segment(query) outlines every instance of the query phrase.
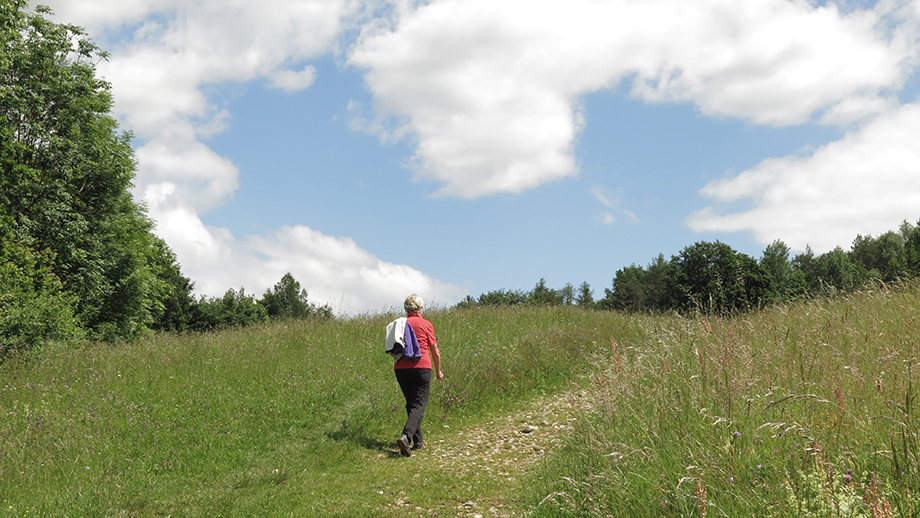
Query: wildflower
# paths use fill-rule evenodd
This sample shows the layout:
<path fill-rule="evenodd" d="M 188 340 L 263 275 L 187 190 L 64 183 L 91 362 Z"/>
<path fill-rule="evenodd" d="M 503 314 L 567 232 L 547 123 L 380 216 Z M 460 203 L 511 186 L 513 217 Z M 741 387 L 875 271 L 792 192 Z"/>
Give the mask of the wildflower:
<path fill-rule="evenodd" d="M 737 431 L 735 431 L 733 435 L 735 436 L 733 437 L 739 438 L 737 437 L 741 437 L 741 433 Z"/>

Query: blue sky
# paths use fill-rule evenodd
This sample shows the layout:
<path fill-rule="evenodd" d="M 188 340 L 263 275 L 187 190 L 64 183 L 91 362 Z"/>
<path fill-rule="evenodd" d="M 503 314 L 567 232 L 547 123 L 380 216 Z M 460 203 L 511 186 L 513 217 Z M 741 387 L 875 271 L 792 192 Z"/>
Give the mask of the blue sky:
<path fill-rule="evenodd" d="M 692 105 L 649 105 L 628 98 L 627 92 L 603 92 L 584 97 L 587 122 L 574 151 L 582 167 L 578 177 L 557 181 L 520 194 L 501 194 L 474 200 L 431 197 L 437 186 L 427 182 L 412 182 L 404 164 L 413 151 L 407 143 L 380 144 L 377 138 L 348 129 L 346 109 L 349 99 L 366 97 L 359 73 L 353 70 L 339 71 L 331 60 L 319 67 L 318 80 L 310 90 L 292 95 L 255 85 L 228 102 L 233 126 L 207 142 L 213 150 L 241 166 L 241 186 L 231 201 L 202 217 L 205 223 L 246 233 L 263 233 L 292 222 L 304 223 L 335 236 L 348 236 L 370 248 L 380 259 L 409 264 L 427 272 L 442 272 L 437 278 L 468 287 L 474 295 L 493 289 L 530 289 L 543 276 L 554 288 L 588 281 L 600 295 L 618 268 L 634 263 L 645 265 L 659 253 L 672 254 L 700 239 L 720 239 L 753 256 L 759 256 L 764 246 L 743 234 L 696 234 L 684 224 L 685 215 L 706 205 L 697 192 L 703 184 L 730 171 L 751 168 L 764 156 L 783 156 L 839 136 L 835 129 L 810 126 L 782 130 L 748 126 L 738 121 L 703 118 Z M 620 201 L 613 225 L 597 220 L 607 209 L 592 192 L 595 188 Z M 398 227 L 429 238 L 416 249 L 391 238 Z M 389 209 L 397 199 L 406 200 L 406 210 Z"/>
<path fill-rule="evenodd" d="M 755 258 L 776 238 L 798 251 L 809 245 L 817 252 L 848 245 L 857 234 L 878 234 L 920 217 L 920 152 L 914 149 L 920 127 L 920 108 L 916 103 L 920 2 L 842 3 L 775 0 L 703 2 L 669 0 L 592 2 L 287 0 L 220 2 L 216 0 L 51 0 L 58 19 L 82 25 L 113 56 L 98 71 L 113 83 L 118 121 L 134 133 L 139 167 L 135 190 L 201 295 L 219 295 L 231 287 L 259 294 L 290 271 L 308 291 L 311 299 L 348 314 L 397 306 L 410 291 L 441 305 L 496 289 L 530 289 L 542 277 L 552 287 L 589 282 L 599 298 L 619 268 L 674 254 L 696 241 L 718 239 Z"/>

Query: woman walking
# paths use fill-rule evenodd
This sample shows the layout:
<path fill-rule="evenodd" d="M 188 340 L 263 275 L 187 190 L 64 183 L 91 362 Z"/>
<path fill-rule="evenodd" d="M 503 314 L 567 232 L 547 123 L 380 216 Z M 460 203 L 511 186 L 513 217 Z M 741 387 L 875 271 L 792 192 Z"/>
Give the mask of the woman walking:
<path fill-rule="evenodd" d="M 407 457 L 411 456 L 411 451 L 423 448 L 423 437 L 421 426 L 428 401 L 432 369 L 438 381 L 444 377 L 441 368 L 441 360 L 433 325 L 421 315 L 424 305 L 422 299 L 415 294 L 411 294 L 405 299 L 404 306 L 407 316 L 406 324 L 414 331 L 421 356 L 416 360 L 404 356 L 395 363 L 395 374 L 406 401 L 407 420 L 401 436 L 397 441 L 401 454 Z"/>

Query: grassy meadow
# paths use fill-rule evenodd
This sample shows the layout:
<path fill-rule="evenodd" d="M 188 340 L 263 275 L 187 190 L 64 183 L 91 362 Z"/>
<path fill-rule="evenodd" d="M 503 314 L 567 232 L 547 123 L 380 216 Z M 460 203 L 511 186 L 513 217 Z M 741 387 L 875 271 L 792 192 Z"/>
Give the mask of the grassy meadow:
<path fill-rule="evenodd" d="M 592 374 L 598 400 L 593 412 L 583 418 L 567 446 L 542 468 L 544 475 L 531 491 L 531 504 L 539 517 L 674 516 L 903 517 L 920 515 L 920 411 L 916 402 L 920 364 L 920 285 L 913 283 L 894 289 L 883 287 L 851 295 L 783 306 L 732 319 L 712 317 L 651 319 L 641 323 L 640 340 L 617 336 L 611 344 L 611 359 L 602 371 Z"/>
<path fill-rule="evenodd" d="M 405 420 L 404 404 L 383 346 L 384 329 L 395 313 L 328 321 L 294 321 L 201 335 L 154 335 L 129 344 L 53 345 L 0 363 L 0 517 L 184 516 L 485 516 L 593 517 L 622 516 L 764 516 L 879 517 L 920 515 L 920 468 L 915 379 L 920 360 L 920 283 L 893 289 L 880 288 L 831 299 L 791 304 L 733 318 L 630 315 L 563 308 L 436 310 L 426 312 L 439 336 L 447 379 L 434 383 L 424 428 L 428 447 L 489 422 L 489 416 L 515 412 L 533 398 L 573 391 L 588 392 L 591 403 L 537 466 L 520 477 L 492 477 L 469 470 L 443 469 L 440 458 L 454 455 L 445 445 L 437 455 L 427 449 L 405 460 L 392 445 Z"/>
<path fill-rule="evenodd" d="M 160 334 L 129 344 L 54 345 L 20 358 L 9 359 L 0 366 L 0 516 L 406 516 L 405 494 L 411 494 L 412 508 L 454 510 L 458 504 L 510 493 L 508 486 L 443 474 L 421 454 L 405 460 L 392 445 L 405 420 L 404 402 L 392 371 L 392 360 L 383 351 L 384 326 L 396 315 L 379 315 L 335 321 L 292 321 L 211 334 L 183 336 Z M 532 309 L 517 311 L 432 311 L 425 314 L 434 322 L 444 358 L 445 381 L 434 383 L 424 427 L 428 444 L 476 422 L 488 412 L 502 412 L 539 393 L 565 390 L 570 382 L 587 374 L 598 338 L 632 332 L 626 320 L 601 313 Z"/>

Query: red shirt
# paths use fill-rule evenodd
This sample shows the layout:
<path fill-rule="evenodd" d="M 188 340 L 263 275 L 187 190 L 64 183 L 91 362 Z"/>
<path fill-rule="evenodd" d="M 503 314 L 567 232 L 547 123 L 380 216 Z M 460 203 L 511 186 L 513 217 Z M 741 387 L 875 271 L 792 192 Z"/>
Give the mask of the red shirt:
<path fill-rule="evenodd" d="M 437 343 L 433 326 L 430 322 L 422 317 L 420 313 L 415 313 L 407 317 L 407 323 L 412 326 L 413 331 L 415 332 L 421 354 L 421 358 L 417 361 L 402 358 L 395 363 L 395 369 L 406 369 L 411 368 L 428 369 L 432 369 L 432 364 L 429 349 L 430 345 Z"/>

